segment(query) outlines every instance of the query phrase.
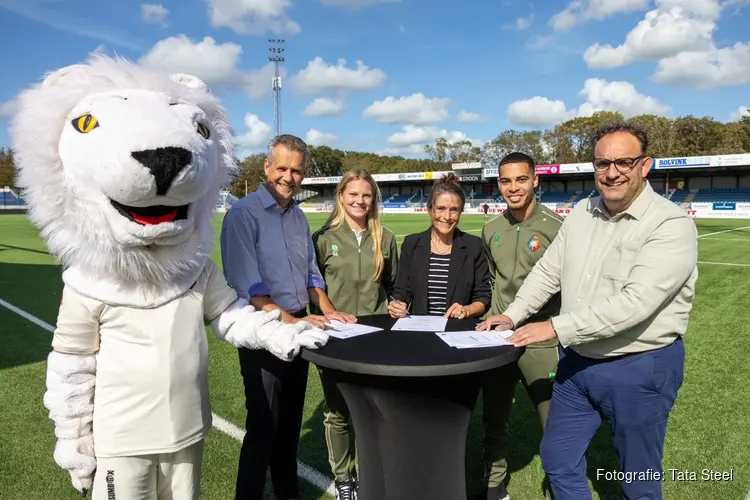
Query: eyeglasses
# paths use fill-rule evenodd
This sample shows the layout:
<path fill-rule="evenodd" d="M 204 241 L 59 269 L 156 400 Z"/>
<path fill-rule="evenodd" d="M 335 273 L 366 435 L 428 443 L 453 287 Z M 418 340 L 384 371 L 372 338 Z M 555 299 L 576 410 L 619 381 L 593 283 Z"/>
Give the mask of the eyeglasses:
<path fill-rule="evenodd" d="M 639 156 L 635 158 L 620 158 L 613 160 L 602 158 L 595 158 L 593 162 L 594 168 L 598 171 L 605 171 L 609 169 L 611 164 L 614 164 L 617 170 L 621 173 L 627 173 L 632 170 L 638 161 L 644 159 L 644 156 Z"/>

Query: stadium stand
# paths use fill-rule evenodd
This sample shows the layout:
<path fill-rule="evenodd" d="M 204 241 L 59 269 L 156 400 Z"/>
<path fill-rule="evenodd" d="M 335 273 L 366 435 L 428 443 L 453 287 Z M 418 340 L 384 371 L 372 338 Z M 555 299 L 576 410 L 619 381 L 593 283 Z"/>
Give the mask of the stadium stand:
<path fill-rule="evenodd" d="M 750 154 L 656 159 L 648 178 L 654 190 L 684 209 L 693 217 L 750 218 Z M 596 195 L 592 163 L 538 165 L 539 183 L 536 194 L 538 201 L 564 215 L 578 203 Z M 424 213 L 433 181 L 443 175 L 446 171 L 373 174 L 382 194 L 381 209 L 386 213 Z M 506 209 L 497 184 L 498 168 L 477 163 L 453 164 L 453 169 L 467 194 L 466 212 L 481 213 L 483 204 L 489 204 L 491 213 L 500 213 Z M 309 177 L 304 179 L 302 188 L 295 201 L 304 211 L 325 212 L 332 210 L 335 203 L 335 191 L 341 176 L 326 177 Z M 23 212 L 25 208 L 22 197 L 9 187 L 0 187 L 0 213 Z M 225 190 L 216 204 L 216 212 L 225 212 L 239 199 Z"/>
<path fill-rule="evenodd" d="M 22 197 L 16 193 L 8 187 L 3 187 L 5 188 L 0 189 L 0 209 L 6 208 L 11 209 L 17 209 L 23 207 L 24 203 Z"/>

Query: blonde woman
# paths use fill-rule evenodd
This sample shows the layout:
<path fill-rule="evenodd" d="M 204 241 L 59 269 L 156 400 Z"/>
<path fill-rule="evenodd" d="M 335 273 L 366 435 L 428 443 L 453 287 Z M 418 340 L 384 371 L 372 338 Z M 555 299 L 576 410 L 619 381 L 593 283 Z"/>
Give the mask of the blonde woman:
<path fill-rule="evenodd" d="M 396 236 L 389 230 L 383 227 L 378 216 L 379 189 L 371 175 L 364 169 L 355 169 L 344 174 L 337 188 L 335 208 L 325 225 L 313 235 L 318 265 L 326 285 L 328 297 L 336 310 L 356 316 L 387 313 L 388 298 L 392 292 L 398 267 Z M 329 460 L 335 479 L 337 500 L 347 500 L 356 498 L 356 480 L 352 477 L 353 463 L 350 447 L 349 413 L 340 393 L 322 368 L 320 374 L 327 408 L 324 421 Z"/>

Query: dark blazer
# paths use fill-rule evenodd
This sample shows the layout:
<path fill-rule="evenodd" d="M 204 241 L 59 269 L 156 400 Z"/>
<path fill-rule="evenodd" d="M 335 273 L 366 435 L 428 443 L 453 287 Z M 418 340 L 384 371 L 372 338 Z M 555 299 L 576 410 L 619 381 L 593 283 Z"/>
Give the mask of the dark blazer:
<path fill-rule="evenodd" d="M 482 302 L 488 312 L 491 302 L 491 290 L 489 266 L 481 238 L 464 232 L 456 228 L 450 258 L 447 295 L 447 307 L 457 302 L 465 306 L 475 302 Z M 428 280 L 431 244 L 431 227 L 424 232 L 408 235 L 401 246 L 398 271 L 393 292 L 393 298 L 411 305 L 409 309 L 411 314 L 420 315 L 428 314 Z"/>

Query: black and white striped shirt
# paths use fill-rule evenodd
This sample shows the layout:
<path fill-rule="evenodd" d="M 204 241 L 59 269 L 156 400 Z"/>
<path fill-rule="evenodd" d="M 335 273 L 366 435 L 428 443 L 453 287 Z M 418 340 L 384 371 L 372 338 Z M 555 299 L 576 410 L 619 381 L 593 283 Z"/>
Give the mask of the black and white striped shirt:
<path fill-rule="evenodd" d="M 440 255 L 431 252 L 430 256 L 428 284 L 428 314 L 433 315 L 444 315 L 448 308 L 447 299 L 447 290 L 450 255 Z"/>

